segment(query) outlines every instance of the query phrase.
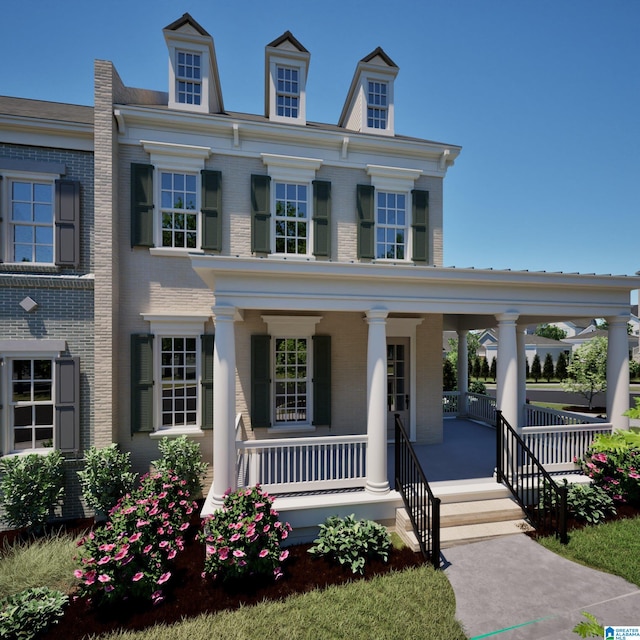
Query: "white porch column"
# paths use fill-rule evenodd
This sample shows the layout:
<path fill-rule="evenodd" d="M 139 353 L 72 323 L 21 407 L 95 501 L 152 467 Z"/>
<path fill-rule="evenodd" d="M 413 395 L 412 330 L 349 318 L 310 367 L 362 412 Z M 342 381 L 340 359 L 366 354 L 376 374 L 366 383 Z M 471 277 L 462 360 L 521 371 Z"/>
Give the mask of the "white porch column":
<path fill-rule="evenodd" d="M 213 503 L 216 507 L 222 505 L 225 493 L 228 489 L 235 490 L 237 486 L 235 439 L 236 370 L 234 321 L 236 312 L 235 307 L 213 307 L 215 320 L 214 365 L 213 388 L 214 401 L 213 418 L 213 469 L 214 473 L 213 486 Z"/>
<path fill-rule="evenodd" d="M 518 375 L 517 386 L 518 394 L 517 398 L 519 421 L 519 426 L 527 426 L 526 423 L 526 340 L 525 327 L 521 326 L 516 326 L 517 348 L 517 367 Z"/>
<path fill-rule="evenodd" d="M 513 313 L 496 314 L 498 322 L 498 344 L 496 394 L 497 408 L 502 411 L 504 417 L 511 426 L 515 429 L 519 427 L 518 399 L 517 339 L 516 334 L 516 322 L 519 314 Z"/>
<path fill-rule="evenodd" d="M 366 464 L 367 479 L 365 489 L 372 493 L 386 493 L 390 490 L 387 474 L 387 373 L 386 322 L 388 311 L 374 308 L 366 313 L 366 320 L 368 324 L 367 377 L 367 434 L 368 438 Z"/>
<path fill-rule="evenodd" d="M 458 339 L 457 362 L 457 386 L 459 395 L 458 400 L 458 414 L 464 416 L 468 414 L 467 408 L 466 395 L 468 391 L 468 347 L 467 340 L 468 330 L 457 330 Z"/>
<path fill-rule="evenodd" d="M 627 317 L 607 317 L 608 324 L 607 381 L 606 402 L 608 419 L 613 425 L 614 429 L 629 429 L 629 418 L 621 415 L 629 409 L 629 379 Z"/>

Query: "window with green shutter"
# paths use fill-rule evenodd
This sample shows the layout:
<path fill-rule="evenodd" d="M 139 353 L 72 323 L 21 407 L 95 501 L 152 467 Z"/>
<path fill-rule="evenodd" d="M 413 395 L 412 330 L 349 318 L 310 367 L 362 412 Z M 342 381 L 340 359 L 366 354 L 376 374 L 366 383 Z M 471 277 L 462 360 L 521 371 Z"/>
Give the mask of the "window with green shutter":
<path fill-rule="evenodd" d="M 251 335 L 251 418 L 252 428 L 271 427 L 271 404 L 270 400 L 271 388 L 271 375 L 270 336 L 262 334 Z"/>
<path fill-rule="evenodd" d="M 313 180 L 313 225 L 314 241 L 313 254 L 317 256 L 331 257 L 331 183 L 327 181 Z"/>
<path fill-rule="evenodd" d="M 412 190 L 412 220 L 413 242 L 413 260 L 417 262 L 429 262 L 429 192 L 424 190 Z"/>
<path fill-rule="evenodd" d="M 313 341 L 313 424 L 317 426 L 331 426 L 331 336 L 325 335 L 314 335 Z"/>
<path fill-rule="evenodd" d="M 375 256 L 375 221 L 374 198 L 374 187 L 370 185 L 357 185 L 356 202 L 357 200 L 357 257 L 360 259 L 373 259 Z"/>
<path fill-rule="evenodd" d="M 153 215 L 154 211 L 153 200 L 153 165 L 132 163 L 131 168 L 131 246 L 154 247 L 153 232 Z"/>
<path fill-rule="evenodd" d="M 150 432 L 154 430 L 153 417 L 153 388 L 154 384 L 153 349 L 153 334 L 132 334 L 131 339 L 131 432 Z"/>
<path fill-rule="evenodd" d="M 201 207 L 202 221 L 202 243 L 201 248 L 205 250 L 210 250 L 221 251 L 222 247 L 222 176 L 220 171 L 202 170 L 202 203 Z"/>
<path fill-rule="evenodd" d="M 270 227 L 271 223 L 270 202 L 270 177 L 267 175 L 251 175 L 251 201 L 252 217 L 251 250 L 254 253 L 271 253 L 271 242 Z"/>
<path fill-rule="evenodd" d="M 202 415 L 201 420 L 202 429 L 213 429 L 213 379 L 214 357 L 214 347 L 215 335 L 211 334 L 205 334 L 201 336 L 202 364 L 201 386 L 202 388 L 201 411 Z"/>

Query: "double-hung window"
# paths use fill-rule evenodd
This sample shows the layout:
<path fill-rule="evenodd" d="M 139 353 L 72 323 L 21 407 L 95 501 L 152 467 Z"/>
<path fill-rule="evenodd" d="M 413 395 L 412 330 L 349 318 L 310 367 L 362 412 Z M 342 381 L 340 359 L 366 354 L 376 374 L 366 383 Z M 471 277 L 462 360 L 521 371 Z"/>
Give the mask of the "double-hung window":
<path fill-rule="evenodd" d="M 176 101 L 181 104 L 200 105 L 202 98 L 202 57 L 199 53 L 180 50 L 176 50 L 176 72 L 175 76 L 176 86 Z"/>
<path fill-rule="evenodd" d="M 14 179 L 9 181 L 10 240 L 9 255 L 9 262 L 26 262 L 52 264 L 54 259 L 54 184 L 51 180 Z"/>
<path fill-rule="evenodd" d="M 276 182 L 275 187 L 275 254 L 307 255 L 309 243 L 308 194 L 308 186 L 304 184 L 296 184 L 280 182 Z"/>
<path fill-rule="evenodd" d="M 194 426 L 198 425 L 198 408 L 199 404 L 198 381 L 198 370 L 199 338 L 192 336 L 176 336 L 170 337 L 164 336 L 159 338 L 160 342 L 161 394 L 160 411 L 162 428 Z"/>
<path fill-rule="evenodd" d="M 198 219 L 199 215 L 197 182 L 197 178 L 195 174 L 161 171 L 160 175 L 161 191 L 160 195 L 161 205 L 161 243 L 162 247 L 186 249 L 194 249 L 198 247 Z"/>
<path fill-rule="evenodd" d="M 276 112 L 278 116 L 289 118 L 299 118 L 300 94 L 300 81 L 299 76 L 300 72 L 299 68 L 278 65 L 276 68 Z"/>
<path fill-rule="evenodd" d="M 407 196 L 403 193 L 398 193 L 380 191 L 376 192 L 376 259 L 404 260 L 406 256 L 407 224 L 407 213 L 406 206 Z"/>
<path fill-rule="evenodd" d="M 307 423 L 308 392 L 310 388 L 308 384 L 309 378 L 309 363 L 308 352 L 309 338 L 305 337 L 296 338 L 276 337 L 274 341 L 274 376 L 275 386 L 274 390 L 275 424 Z"/>
<path fill-rule="evenodd" d="M 388 83 L 374 80 L 367 81 L 367 127 L 373 129 L 387 129 L 388 115 Z"/>

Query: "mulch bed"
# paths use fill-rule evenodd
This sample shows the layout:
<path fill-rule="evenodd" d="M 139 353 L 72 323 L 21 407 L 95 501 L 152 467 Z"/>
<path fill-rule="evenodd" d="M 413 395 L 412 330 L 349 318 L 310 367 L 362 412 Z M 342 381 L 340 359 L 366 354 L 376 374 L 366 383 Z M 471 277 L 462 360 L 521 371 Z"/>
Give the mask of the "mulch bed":
<path fill-rule="evenodd" d="M 172 579 L 165 587 L 165 600 L 157 605 L 136 601 L 125 601 L 109 607 L 96 608 L 85 598 L 77 598 L 69 603 L 61 620 L 42 638 L 50 640 L 58 639 L 73 640 L 122 628 L 138 630 L 160 623 L 170 624 L 196 615 L 234 609 L 266 600 L 276 600 L 332 585 L 338 585 L 424 564 L 422 556 L 408 549 L 392 550 L 388 563 L 377 560 L 368 561 L 364 576 L 354 575 L 349 569 L 322 558 L 317 558 L 308 553 L 309 544 L 289 546 L 290 555 L 283 565 L 284 576 L 279 580 L 251 578 L 231 584 L 222 584 L 200 577 L 204 564 L 204 547 L 193 538 L 200 522 L 197 516 L 192 521 L 189 538 L 184 551 L 176 556 L 172 568 Z M 65 524 L 64 530 L 73 534 L 80 534 L 93 524 L 93 520 L 80 520 Z M 14 532 L 1 532 L 0 542 L 14 540 L 18 534 Z"/>

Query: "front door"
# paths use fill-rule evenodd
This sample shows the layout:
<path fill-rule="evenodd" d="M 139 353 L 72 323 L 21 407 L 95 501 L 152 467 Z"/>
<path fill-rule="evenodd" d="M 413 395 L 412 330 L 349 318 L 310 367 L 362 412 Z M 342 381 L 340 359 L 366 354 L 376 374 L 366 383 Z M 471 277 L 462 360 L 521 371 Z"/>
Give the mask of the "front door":
<path fill-rule="evenodd" d="M 410 387 L 409 372 L 409 338 L 388 338 L 387 343 L 387 386 L 388 390 L 387 399 L 388 410 L 387 429 L 387 436 L 389 441 L 395 441 L 395 414 L 399 414 L 404 426 L 409 430 L 409 391 Z"/>

